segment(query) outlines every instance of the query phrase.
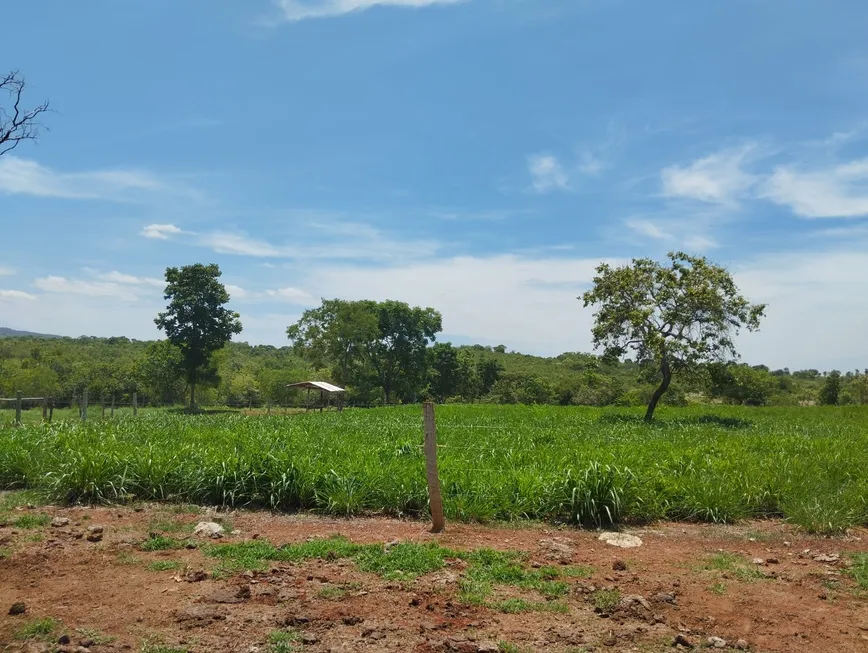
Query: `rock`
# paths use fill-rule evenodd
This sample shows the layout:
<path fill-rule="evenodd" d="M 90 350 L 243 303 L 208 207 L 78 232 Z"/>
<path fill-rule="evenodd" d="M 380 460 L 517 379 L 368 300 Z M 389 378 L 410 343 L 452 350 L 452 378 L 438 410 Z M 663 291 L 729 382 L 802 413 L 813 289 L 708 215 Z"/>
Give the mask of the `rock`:
<path fill-rule="evenodd" d="M 283 621 L 284 626 L 294 627 L 298 627 L 310 623 L 311 619 L 306 616 L 302 616 L 290 615 L 285 617 Z"/>
<path fill-rule="evenodd" d="M 769 564 L 779 564 L 779 559 L 774 557 L 770 557 L 766 559 L 766 563 Z"/>
<path fill-rule="evenodd" d="M 364 618 L 354 615 L 351 615 L 342 617 L 342 623 L 345 625 L 350 626 L 359 624 L 363 622 Z"/>
<path fill-rule="evenodd" d="M 66 645 L 70 644 L 70 638 L 67 634 L 63 634 L 58 638 L 57 643 L 61 645 Z"/>
<path fill-rule="evenodd" d="M 318 643 L 318 638 L 316 635 L 309 633 L 303 633 L 300 638 L 301 642 L 306 645 L 312 645 Z"/>
<path fill-rule="evenodd" d="M 660 603 L 664 603 L 673 604 L 676 602 L 676 598 L 674 594 L 668 593 L 660 592 L 654 595 L 653 600 Z"/>
<path fill-rule="evenodd" d="M 490 640 L 485 640 L 478 643 L 476 647 L 477 653 L 497 653 L 500 649 L 499 645 L 495 642 Z"/>
<path fill-rule="evenodd" d="M 235 604 L 244 602 L 250 595 L 248 588 L 242 588 L 247 590 L 246 596 L 239 590 L 234 591 L 225 589 L 218 589 L 208 595 L 204 596 L 202 600 L 208 603 L 227 604 Z"/>
<path fill-rule="evenodd" d="M 16 602 L 8 609 L 8 614 L 13 616 L 18 615 L 24 614 L 26 611 L 26 604 L 23 602 Z"/>
<path fill-rule="evenodd" d="M 627 565 L 625 561 L 618 559 L 612 563 L 612 569 L 615 571 L 627 571 Z"/>
<path fill-rule="evenodd" d="M 635 548 L 643 545 L 642 541 L 639 537 L 625 533 L 611 532 L 605 532 L 600 535 L 598 539 L 610 545 L 622 548 Z"/>
<path fill-rule="evenodd" d="M 819 562 L 832 563 L 840 561 L 840 555 L 836 553 L 831 554 L 820 554 L 813 557 L 814 560 Z"/>
<path fill-rule="evenodd" d="M 540 547 L 546 552 L 544 556 L 548 559 L 565 561 L 573 558 L 574 550 L 566 538 L 555 538 L 553 539 L 544 539 L 539 542 Z"/>
<path fill-rule="evenodd" d="M 70 524 L 70 519 L 63 517 L 55 517 L 51 522 L 51 526 L 58 528 L 66 526 Z"/>
<path fill-rule="evenodd" d="M 674 638 L 672 646 L 675 647 L 680 646 L 688 648 L 693 648 L 692 642 L 683 634 L 679 633 Z"/>
<path fill-rule="evenodd" d="M 208 573 L 203 570 L 198 570 L 189 572 L 183 577 L 186 582 L 200 582 L 208 579 Z"/>
<path fill-rule="evenodd" d="M 369 639 L 376 640 L 381 640 L 386 638 L 385 634 L 380 631 L 373 629 L 369 628 L 362 632 L 362 637 Z"/>
<path fill-rule="evenodd" d="M 92 542 L 98 542 L 102 541 L 103 537 L 102 532 L 91 532 L 86 537 L 87 541 Z"/>
<path fill-rule="evenodd" d="M 194 529 L 193 534 L 202 537 L 220 538 L 224 532 L 223 526 L 215 522 L 199 522 Z"/>
<path fill-rule="evenodd" d="M 712 636 L 707 639 L 708 646 L 715 648 L 726 648 L 727 644 L 726 640 L 716 636 Z"/>
<path fill-rule="evenodd" d="M 197 621 L 201 622 L 225 619 L 225 614 L 221 611 L 213 606 L 197 605 L 193 605 L 176 612 L 176 621 Z"/>
<path fill-rule="evenodd" d="M 94 534 L 100 534 L 104 533 L 104 527 L 100 525 L 92 525 L 87 528 L 87 532 Z"/>
<path fill-rule="evenodd" d="M 90 648 L 94 645 L 94 641 L 90 639 L 84 639 L 79 642 L 79 646 L 83 647 L 84 648 Z"/>
<path fill-rule="evenodd" d="M 766 561 L 762 558 L 760 558 L 756 557 L 758 558 L 753 558 L 752 563 L 755 565 L 764 565 Z"/>
<path fill-rule="evenodd" d="M 734 648 L 738 650 L 747 650 L 749 649 L 749 645 L 747 641 L 743 639 L 740 639 L 735 642 Z"/>
<path fill-rule="evenodd" d="M 629 608 L 635 605 L 639 605 L 650 612 L 651 610 L 651 605 L 642 595 L 629 595 L 622 598 L 619 603 L 619 606 L 623 608 Z"/>

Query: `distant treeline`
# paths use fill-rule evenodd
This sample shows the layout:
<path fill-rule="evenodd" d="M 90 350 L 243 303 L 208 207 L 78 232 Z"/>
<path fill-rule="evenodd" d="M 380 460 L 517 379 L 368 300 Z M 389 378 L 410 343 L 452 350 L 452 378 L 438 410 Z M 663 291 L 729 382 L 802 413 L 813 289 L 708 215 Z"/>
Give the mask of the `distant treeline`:
<path fill-rule="evenodd" d="M 654 388 L 654 378 L 630 360 L 611 364 L 592 354 L 566 353 L 550 359 L 507 351 L 505 346 L 487 347 L 478 345 L 455 347 L 445 342 L 426 347 L 412 385 L 396 383 L 390 392 L 389 403 L 410 403 L 429 398 L 442 403 L 477 402 L 501 404 L 644 405 Z M 87 388 L 91 399 L 114 396 L 119 401 L 129 400 L 135 391 L 141 404 L 171 405 L 184 403 L 186 385 L 179 369 L 179 353 L 166 341 L 143 342 L 123 338 L 0 338 L 0 397 L 14 397 L 18 390 L 29 396 L 77 397 Z M 375 370 L 356 370 L 350 377 L 327 361 L 295 348 L 231 343 L 213 356 L 212 374 L 199 393 L 201 404 L 242 406 L 287 405 L 298 399 L 286 385 L 303 380 L 332 380 L 348 386 L 347 403 L 376 406 L 386 402 L 386 394 Z M 711 401 L 751 405 L 842 404 L 868 404 L 868 373 L 771 370 L 764 366 L 710 365 L 671 388 L 664 401 L 673 405 Z"/>

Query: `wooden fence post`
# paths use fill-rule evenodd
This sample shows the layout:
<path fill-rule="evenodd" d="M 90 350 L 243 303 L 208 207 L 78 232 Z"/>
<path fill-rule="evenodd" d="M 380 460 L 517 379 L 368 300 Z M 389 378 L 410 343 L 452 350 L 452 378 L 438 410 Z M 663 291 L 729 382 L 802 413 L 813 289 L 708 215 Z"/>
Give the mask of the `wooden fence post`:
<path fill-rule="evenodd" d="M 101 397 L 100 403 L 101 413 L 101 418 L 103 418 L 104 420 L 105 414 L 105 398 L 104 393 Z"/>
<path fill-rule="evenodd" d="M 83 422 L 87 422 L 88 397 L 88 389 L 84 388 L 81 399 L 81 418 Z"/>
<path fill-rule="evenodd" d="M 137 416 L 138 405 L 137 398 L 137 392 L 133 392 L 132 399 L 132 403 L 133 417 Z"/>
<path fill-rule="evenodd" d="M 110 417 L 112 418 L 114 417 L 115 407 L 115 400 L 116 398 L 114 393 L 113 393 L 111 398 L 111 402 Z"/>
<path fill-rule="evenodd" d="M 53 418 L 54 402 L 54 397 L 50 395 L 49 400 L 49 412 L 48 419 L 49 423 L 51 423 Z"/>
<path fill-rule="evenodd" d="M 439 533 L 444 530 L 445 524 L 437 461 L 437 448 L 434 404 L 426 401 L 423 405 L 424 437 L 424 450 L 426 461 L 426 473 L 429 492 L 429 498 L 432 521 L 432 533 Z"/>
<path fill-rule="evenodd" d="M 15 422 L 16 426 L 22 425 L 22 399 L 23 393 L 20 391 L 16 391 L 16 411 Z"/>
<path fill-rule="evenodd" d="M 48 405 L 48 396 L 43 396 L 42 399 L 42 417 L 43 421 L 47 421 Z"/>

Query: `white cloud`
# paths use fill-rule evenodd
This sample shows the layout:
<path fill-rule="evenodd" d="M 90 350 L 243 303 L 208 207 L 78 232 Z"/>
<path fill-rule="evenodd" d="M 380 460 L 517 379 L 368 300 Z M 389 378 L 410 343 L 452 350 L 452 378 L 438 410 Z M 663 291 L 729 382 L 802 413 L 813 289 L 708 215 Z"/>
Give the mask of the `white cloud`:
<path fill-rule="evenodd" d="M 172 224 L 151 224 L 144 227 L 141 232 L 141 235 L 147 238 L 155 239 L 168 240 L 171 236 L 184 233 L 180 228 Z"/>
<path fill-rule="evenodd" d="M 11 194 L 22 194 L 45 197 L 76 199 L 102 199 L 121 200 L 130 199 L 135 192 L 162 192 L 171 190 L 170 186 L 148 172 L 132 170 L 114 170 L 92 171 L 77 173 L 62 173 L 43 166 L 36 162 L 7 155 L 0 160 L 0 192 Z"/>
<path fill-rule="evenodd" d="M 280 257 L 286 255 L 285 250 L 260 240 L 252 239 L 242 235 L 219 232 L 205 234 L 199 237 L 199 244 L 210 248 L 218 253 L 250 256 L 257 257 Z"/>
<path fill-rule="evenodd" d="M 533 192 L 546 193 L 556 190 L 567 190 L 569 186 L 569 179 L 567 174 L 557 158 L 551 155 L 538 154 L 528 157 L 528 172 L 530 173 Z"/>
<path fill-rule="evenodd" d="M 239 286 L 231 284 L 224 284 L 226 289 L 229 294 L 231 299 L 235 299 L 238 300 L 247 298 L 250 294 L 243 288 Z"/>
<path fill-rule="evenodd" d="M 9 300 L 16 301 L 18 300 L 33 301 L 37 300 L 37 297 L 24 291 L 0 289 L 0 300 Z"/>
<path fill-rule="evenodd" d="M 35 279 L 34 286 L 46 293 L 69 295 L 78 295 L 102 298 L 112 298 L 130 302 L 134 302 L 144 297 L 159 298 L 160 294 L 156 289 L 165 286 L 164 282 L 156 278 L 138 277 L 115 271 L 104 273 L 88 269 L 84 270 L 97 280 L 76 279 L 52 275 Z"/>
<path fill-rule="evenodd" d="M 282 10 L 284 19 L 288 21 L 300 21 L 305 19 L 331 17 L 357 12 L 361 12 L 376 6 L 386 6 L 412 8 L 420 8 L 435 5 L 455 4 L 465 0 L 275 0 L 276 5 Z"/>
<path fill-rule="evenodd" d="M 16 270 L 10 267 L 0 266 L 0 276 L 13 276 L 16 274 Z"/>
<path fill-rule="evenodd" d="M 102 281 L 120 284 L 140 286 L 150 286 L 162 288 L 166 285 L 165 281 L 157 278 L 139 277 L 115 271 L 104 273 L 92 270 L 86 270 Z"/>
<path fill-rule="evenodd" d="M 718 243 L 710 237 L 695 231 L 697 227 L 702 225 L 703 220 L 684 220 L 672 219 L 655 222 L 644 218 L 633 218 L 625 221 L 625 226 L 638 236 L 658 241 L 693 251 L 704 251 L 718 247 Z"/>
<path fill-rule="evenodd" d="M 790 207 L 797 215 L 808 218 L 841 218 L 860 217 L 868 215 L 868 158 L 828 168 L 803 171 L 793 167 L 777 167 L 763 186 L 762 195 L 773 202 Z"/>
<path fill-rule="evenodd" d="M 739 148 L 728 149 L 697 160 L 685 167 L 675 165 L 662 169 L 661 176 L 663 195 L 667 197 L 688 199 L 717 204 L 734 204 L 756 183 L 757 178 L 741 169 L 756 148 L 752 143 Z"/>
<path fill-rule="evenodd" d="M 308 293 L 299 289 L 291 287 L 282 288 L 267 290 L 263 293 L 266 297 L 298 304 L 306 304 L 311 302 L 312 296 Z"/>
<path fill-rule="evenodd" d="M 590 176 L 595 176 L 604 170 L 606 166 L 604 162 L 589 152 L 583 152 L 581 156 L 581 162 L 579 165 L 579 171 L 583 174 Z"/>

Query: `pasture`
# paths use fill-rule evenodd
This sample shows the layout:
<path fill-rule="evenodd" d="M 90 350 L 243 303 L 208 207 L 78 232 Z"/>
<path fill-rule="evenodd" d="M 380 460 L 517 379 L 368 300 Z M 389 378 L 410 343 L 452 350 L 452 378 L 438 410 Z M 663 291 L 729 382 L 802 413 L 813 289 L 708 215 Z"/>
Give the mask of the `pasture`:
<path fill-rule="evenodd" d="M 668 520 L 724 523 L 759 517 L 781 517 L 811 532 L 832 533 L 868 522 L 868 408 L 779 408 L 701 407 L 661 409 L 656 423 L 644 425 L 639 410 L 541 406 L 438 406 L 437 411 L 440 476 L 447 519 L 470 522 L 533 520 L 588 526 L 606 526 Z M 0 429 L 0 489 L 35 489 L 58 503 L 114 503 L 159 501 L 311 512 L 339 516 L 370 514 L 417 517 L 426 515 L 427 503 L 420 408 L 412 406 L 315 414 L 256 416 L 225 414 L 191 416 L 160 411 L 83 423 L 72 419 Z"/>

